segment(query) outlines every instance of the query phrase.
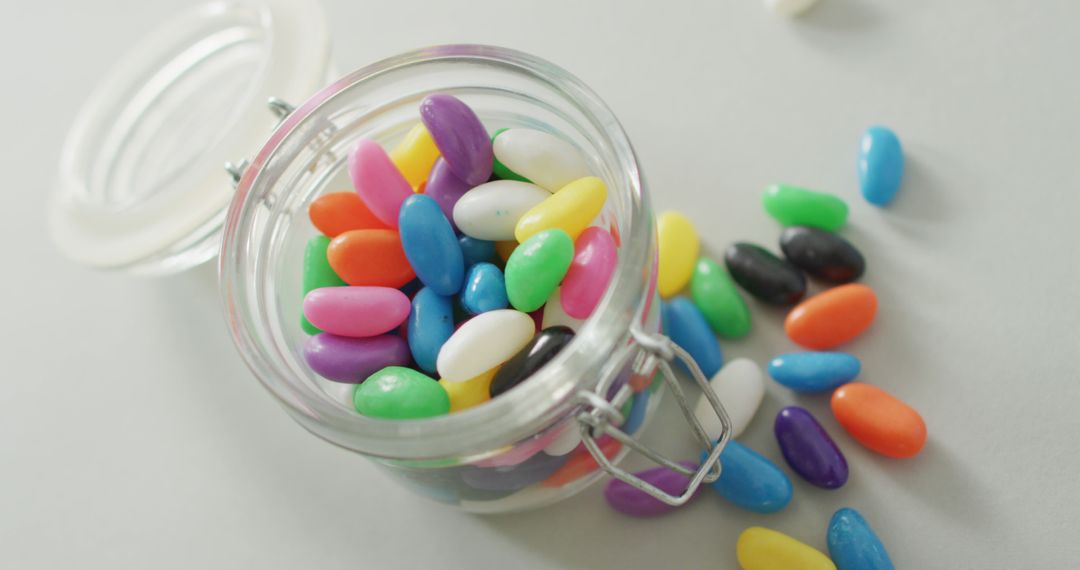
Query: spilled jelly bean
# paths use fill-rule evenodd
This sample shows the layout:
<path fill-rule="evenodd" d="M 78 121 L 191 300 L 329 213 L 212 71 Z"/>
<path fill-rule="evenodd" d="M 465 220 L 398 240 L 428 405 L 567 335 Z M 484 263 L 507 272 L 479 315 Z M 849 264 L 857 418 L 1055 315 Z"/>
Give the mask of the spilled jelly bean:
<path fill-rule="evenodd" d="M 420 116 L 423 123 L 433 138 L 438 149 L 450 168 L 458 178 L 474 186 L 485 182 L 491 177 L 493 160 L 492 144 L 486 130 L 472 109 L 458 98 L 448 94 L 436 93 L 425 98 L 420 104 Z"/>
<path fill-rule="evenodd" d="M 868 202 L 880 206 L 885 206 L 893 200 L 900 187 L 903 175 L 904 165 L 903 151 L 899 139 L 890 128 L 879 126 L 872 126 L 866 130 L 861 140 L 858 167 L 861 193 Z"/>
<path fill-rule="evenodd" d="M 499 159 L 498 145 L 496 142 L 497 137 L 509 129 L 507 128 L 500 128 L 493 133 L 492 138 L 492 142 L 494 151 L 493 170 L 493 176 L 498 179 L 509 180 L 515 180 L 525 182 L 530 182 L 528 179 L 514 172 L 504 165 Z"/>
<path fill-rule="evenodd" d="M 466 192 L 455 204 L 453 214 L 454 221 L 461 232 L 474 238 L 493 241 L 515 240 L 515 227 L 522 216 L 551 195 L 546 190 L 529 183 L 507 180 L 498 180 L 479 185 Z"/>
<path fill-rule="evenodd" d="M 416 419 L 444 415 L 449 412 L 450 404 L 448 394 L 437 381 L 411 368 L 391 366 L 374 373 L 358 386 L 354 395 L 354 403 L 357 411 L 364 416 L 388 419 Z"/>
<path fill-rule="evenodd" d="M 473 187 L 459 178 L 449 169 L 444 159 L 439 158 L 432 169 L 429 176 L 424 189 L 424 195 L 428 196 L 435 200 L 453 228 L 458 229 L 456 222 L 453 217 L 454 208 L 459 200 Z"/>
<path fill-rule="evenodd" d="M 477 314 L 492 310 L 505 309 L 509 306 L 503 274 L 493 263 L 482 262 L 474 265 L 469 269 L 461 295 L 462 306 L 471 314 Z"/>
<path fill-rule="evenodd" d="M 436 202 L 431 197 L 424 195 L 414 195 L 406 200 L 402 205 L 399 216 L 399 229 L 401 242 L 406 256 L 420 281 L 437 293 L 443 295 L 454 295 L 461 289 L 464 276 L 464 264 L 461 249 L 453 229 Z"/>
<path fill-rule="evenodd" d="M 463 234 L 458 240 L 462 253 L 464 264 L 467 269 L 476 263 L 485 262 L 494 262 L 496 254 L 495 242 L 484 240 L 480 240 Z"/>
<path fill-rule="evenodd" d="M 730 440 L 722 451 L 720 457 L 721 473 L 719 479 L 709 486 L 733 505 L 753 512 L 764 513 L 773 513 L 784 509 L 790 502 L 793 495 L 793 487 L 791 481 L 783 471 L 764 456 L 734 440 Z M 704 451 L 700 459 L 704 461 L 709 454 Z"/>
<path fill-rule="evenodd" d="M 794 308 L 785 319 L 784 327 L 789 338 L 799 345 L 816 350 L 827 350 L 850 341 L 862 334 L 873 322 L 877 309 L 877 298 L 872 289 L 862 284 L 847 284 L 827 290 L 808 299 Z"/>
<path fill-rule="evenodd" d="M 304 359 L 314 372 L 329 380 L 346 383 L 358 384 L 379 370 L 388 366 L 407 366 L 410 362 L 410 356 L 407 344 L 399 335 L 391 334 L 362 338 L 354 338 L 321 333 L 309 338 L 304 344 Z"/>
<path fill-rule="evenodd" d="M 911 407 L 880 388 L 865 383 L 853 382 L 840 387 L 834 392 L 830 403 L 834 416 L 843 428 L 857 441 L 871 450 L 890 457 L 905 458 L 918 454 L 924 446 L 927 438 L 926 426 L 921 416 Z"/>
<path fill-rule="evenodd" d="M 437 369 L 443 381 L 458 382 L 468 380 L 501 364 L 516 354 L 533 338 L 535 330 L 532 318 L 523 312 L 507 309 L 486 312 L 472 318 L 462 324 L 458 328 L 442 347 L 437 357 Z"/>
<path fill-rule="evenodd" d="M 409 313 L 409 298 L 396 289 L 384 287 L 367 287 L 349 286 L 347 287 L 331 287 L 316 289 L 307 294 L 303 302 L 303 312 L 310 322 L 321 330 L 336 335 L 352 337 L 368 337 L 383 334 L 395 329 L 402 324 Z"/>
<path fill-rule="evenodd" d="M 303 264 L 302 287 L 304 295 L 315 289 L 326 287 L 343 286 L 347 284 L 334 272 L 327 259 L 327 249 L 331 240 L 325 236 L 315 236 L 310 239 L 306 245 Z M 305 332 L 309 334 L 316 334 L 321 331 L 309 322 L 305 316 L 301 315 L 301 324 Z"/>
<path fill-rule="evenodd" d="M 799 352 L 780 355 L 771 360 L 768 367 L 769 375 L 779 383 L 797 392 L 819 392 L 831 390 L 854 380 L 860 372 L 861 366 L 859 359 L 849 354 L 840 352 Z"/>
<path fill-rule="evenodd" d="M 865 261 L 860 252 L 849 242 L 837 234 L 806 226 L 788 227 L 782 234 L 780 240 L 780 247 L 786 259 L 812 276 L 833 283 L 846 283 L 859 279 L 865 271 Z"/>
<path fill-rule="evenodd" d="M 685 298 L 678 297 L 662 303 L 661 308 L 664 333 L 674 342 L 689 353 L 706 377 L 711 377 L 718 372 L 723 364 L 721 347 L 701 313 L 691 301 Z"/>
<path fill-rule="evenodd" d="M 530 181 L 554 193 L 573 181 L 589 176 L 589 170 L 582 155 L 574 146 L 555 135 L 543 131 L 521 128 L 513 128 L 498 132 L 493 143 L 495 158 L 511 172 Z"/>
<path fill-rule="evenodd" d="M 563 281 L 561 288 L 562 294 L 560 298 L 563 310 L 569 315 L 578 319 L 585 319 L 591 314 L 599 302 L 612 278 L 618 255 L 614 241 L 609 232 L 602 228 L 591 227 L 584 230 L 575 242 L 575 251 L 571 265 Z"/>
<path fill-rule="evenodd" d="M 703 257 L 697 261 L 690 284 L 690 291 L 692 300 L 702 313 L 714 331 L 719 335 L 730 338 L 741 338 L 749 333 L 751 326 L 751 316 L 748 308 L 725 269 L 711 259 Z"/>
<path fill-rule="evenodd" d="M 796 473 L 811 484 L 828 489 L 840 488 L 848 480 L 848 466 L 844 456 L 825 430 L 806 409 L 796 406 L 789 406 L 782 409 L 777 416 L 774 426 L 776 438 L 786 461 Z"/>
<path fill-rule="evenodd" d="M 438 381 L 447 392 L 450 401 L 450 413 L 456 413 L 476 406 L 490 400 L 490 384 L 499 367 L 495 367 L 469 380 L 461 382 L 450 382 L 443 380 Z"/>
<path fill-rule="evenodd" d="M 361 229 L 382 229 L 390 227 L 380 220 L 371 212 L 357 193 L 353 192 L 334 192 L 323 195 L 312 202 L 309 206 L 309 217 L 316 228 L 326 236 L 333 237 L 350 230 Z"/>
<path fill-rule="evenodd" d="M 742 570 L 836 570 L 836 567 L 829 558 L 819 551 L 789 536 L 774 530 L 761 527 L 749 527 L 739 535 L 736 547 L 737 560 Z"/>
<path fill-rule="evenodd" d="M 893 570 L 894 566 L 884 546 L 862 515 L 853 508 L 842 508 L 835 512 L 830 521 L 827 533 L 827 541 L 829 553 L 838 570 Z"/>
<path fill-rule="evenodd" d="M 668 211 L 660 214 L 657 220 L 658 247 L 659 251 L 658 288 L 661 297 L 668 298 L 676 294 L 688 285 L 693 274 L 700 249 L 700 240 L 692 222 L 681 213 Z"/>
<path fill-rule="evenodd" d="M 337 236 L 330 243 L 327 250 L 327 259 L 334 272 L 350 285 L 363 286 L 378 286 L 400 288 L 414 279 L 416 275 L 405 254 L 399 235 L 396 231 L 387 229 L 365 229 L 348 231 Z"/>
<path fill-rule="evenodd" d="M 732 278 L 745 290 L 756 298 L 766 303 L 779 306 L 793 305 L 801 300 L 806 291 L 806 279 L 798 268 L 761 247 L 753 244 L 740 242 L 732 245 L 725 251 L 725 263 Z"/>
<path fill-rule="evenodd" d="M 552 456 L 541 452 L 533 455 L 521 463 L 511 466 L 482 468 L 478 467 L 466 467 L 461 474 L 463 481 L 471 487 L 483 490 L 499 491 L 504 490 L 518 490 L 546 479 L 559 470 L 567 461 L 567 456 Z"/>
<path fill-rule="evenodd" d="M 409 348 L 418 367 L 430 373 L 436 372 L 436 361 L 441 348 L 454 332 L 454 323 L 452 301 L 450 297 L 440 295 L 429 288 L 423 288 L 413 297 L 408 320 L 407 335 Z"/>
<path fill-rule="evenodd" d="M 607 188 L 603 181 L 596 177 L 585 177 L 572 182 L 557 191 L 522 215 L 515 227 L 514 238 L 522 244 L 529 238 L 544 230 L 555 228 L 561 229 L 574 240 L 586 229 L 600 213 L 607 199 Z"/>
<path fill-rule="evenodd" d="M 439 156 L 439 151 L 431 134 L 422 123 L 415 124 L 401 141 L 389 154 L 390 159 L 412 187 L 416 188 L 426 181 L 436 160 Z"/>
<path fill-rule="evenodd" d="M 554 327 L 544 330 L 539 333 L 516 354 L 502 365 L 491 382 L 490 388 L 491 396 L 495 397 L 508 391 L 530 377 L 551 360 L 572 341 L 575 332 L 565 327 Z"/>
<path fill-rule="evenodd" d="M 396 228 L 398 221 L 398 212 L 403 201 L 414 194 L 413 190 L 408 181 L 403 177 L 380 144 L 370 139 L 360 139 L 354 146 L 348 156 L 348 171 L 355 190 L 374 216 L 389 227 Z"/>
<path fill-rule="evenodd" d="M 788 185 L 771 185 L 763 193 L 763 205 L 767 212 L 782 224 L 786 226 L 802 225 L 815 227 L 828 231 L 836 231 L 846 223 L 848 208 L 845 202 L 834 195 Z"/>
<path fill-rule="evenodd" d="M 728 415 L 732 425 L 731 439 L 737 438 L 742 434 L 756 413 L 763 399 L 765 390 L 762 371 L 756 363 L 746 358 L 737 358 L 726 365 L 709 381 L 709 388 L 715 393 Z M 701 394 L 695 408 L 695 416 L 705 430 L 710 439 L 719 439 L 722 427 L 719 418 L 706 396 Z"/>
<path fill-rule="evenodd" d="M 621 513 L 637 517 L 654 517 L 674 511 L 677 507 L 671 506 L 632 486 L 618 479 L 611 479 L 604 488 L 604 497 L 610 506 Z M 663 466 L 659 466 L 634 473 L 635 476 L 672 495 L 680 495 L 686 491 L 690 482 L 690 477 Z M 694 463 L 684 461 L 679 464 L 691 470 L 696 470 L 698 466 Z"/>
<path fill-rule="evenodd" d="M 534 235 L 517 247 L 506 262 L 505 277 L 507 295 L 512 306 L 522 312 L 531 312 L 542 307 L 559 285 L 569 268 L 574 254 L 574 242 L 567 233 L 557 228 L 543 231 Z"/>

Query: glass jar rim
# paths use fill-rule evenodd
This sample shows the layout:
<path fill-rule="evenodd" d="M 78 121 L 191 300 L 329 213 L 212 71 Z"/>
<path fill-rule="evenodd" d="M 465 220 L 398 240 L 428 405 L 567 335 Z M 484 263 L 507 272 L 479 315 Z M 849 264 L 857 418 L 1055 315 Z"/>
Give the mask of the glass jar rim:
<path fill-rule="evenodd" d="M 335 81 L 304 102 L 279 125 L 245 170 L 227 215 L 219 263 L 220 288 L 232 337 L 250 370 L 304 427 L 331 443 L 372 456 L 394 459 L 427 459 L 486 452 L 528 436 L 549 425 L 561 413 L 575 405 L 577 389 L 588 380 L 568 370 L 599 370 L 616 349 L 628 340 L 630 328 L 641 315 L 653 261 L 650 254 L 654 230 L 648 198 L 632 145 L 613 113 L 591 89 L 567 71 L 540 58 L 512 49 L 482 45 L 443 45 L 407 52 L 363 67 Z M 324 106 L 350 88 L 391 71 L 426 63 L 455 61 L 489 64 L 509 68 L 554 87 L 578 108 L 610 145 L 620 163 L 614 167 L 626 173 L 626 187 L 608 190 L 627 193 L 629 206 L 625 226 L 619 228 L 622 244 L 615 272 L 603 299 L 567 348 L 522 385 L 480 406 L 451 415 L 419 420 L 384 420 L 368 418 L 332 404 L 328 399 L 301 391 L 289 381 L 290 372 L 280 359 L 257 342 L 244 316 L 252 287 L 247 286 L 256 276 L 244 273 L 242 259 L 252 253 L 246 245 L 252 231 L 249 208 L 275 184 L 277 178 L 265 175 L 268 169 L 289 163 L 292 158 L 278 154 L 285 141 L 310 134 Z"/>

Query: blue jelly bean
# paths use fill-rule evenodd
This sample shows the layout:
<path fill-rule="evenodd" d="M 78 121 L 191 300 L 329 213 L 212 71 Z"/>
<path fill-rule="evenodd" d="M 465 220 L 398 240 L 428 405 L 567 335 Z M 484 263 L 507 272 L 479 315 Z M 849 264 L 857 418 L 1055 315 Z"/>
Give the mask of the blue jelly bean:
<path fill-rule="evenodd" d="M 509 304 L 503 273 L 493 264 L 486 262 L 481 262 L 470 267 L 467 273 L 460 298 L 461 304 L 466 311 L 474 315 L 489 311 L 508 308 Z"/>
<path fill-rule="evenodd" d="M 900 188 L 904 167 L 903 151 L 899 140 L 893 131 L 886 127 L 874 126 L 866 130 L 861 141 L 858 168 L 861 192 L 867 201 L 878 206 L 884 206 L 891 202 Z"/>
<path fill-rule="evenodd" d="M 416 294 L 413 299 L 407 327 L 407 339 L 413 358 L 421 369 L 430 373 L 435 373 L 437 356 L 441 348 L 454 331 L 453 303 L 452 298 L 437 294 L 431 288 L 425 287 Z"/>
<path fill-rule="evenodd" d="M 781 469 L 765 457 L 734 440 L 730 440 L 720 454 L 721 476 L 709 486 L 727 500 L 740 508 L 759 513 L 772 513 L 782 510 L 789 504 L 793 494 L 793 487 L 791 481 Z M 708 454 L 704 452 L 701 457 L 703 462 Z"/>
<path fill-rule="evenodd" d="M 854 380 L 860 374 L 861 364 L 858 358 L 849 354 L 840 352 L 799 352 L 779 355 L 768 364 L 769 375 L 780 384 L 798 392 L 812 392 L 829 391 Z"/>
<path fill-rule="evenodd" d="M 464 235 L 457 239 L 463 255 L 464 265 L 466 269 L 480 262 L 492 262 L 495 258 L 496 253 L 495 242 L 491 241 L 477 239 L 469 236 Z"/>
<path fill-rule="evenodd" d="M 463 254 L 453 229 L 436 201 L 429 196 L 415 195 L 406 199 L 401 207 L 399 215 L 399 230 L 402 246 L 409 262 L 419 279 L 427 287 L 441 295 L 447 296 L 456 294 L 461 288 L 464 276 Z"/>
<path fill-rule="evenodd" d="M 838 570 L 893 570 L 894 566 L 880 540 L 859 512 L 850 508 L 842 508 L 835 513 L 831 519 L 827 534 L 827 539 L 829 554 Z"/>
<path fill-rule="evenodd" d="M 633 395 L 630 413 L 621 428 L 625 432 L 629 434 L 634 434 L 643 425 L 646 415 L 645 413 L 647 409 L 650 396 L 650 390 L 643 390 Z"/>
<path fill-rule="evenodd" d="M 722 351 L 715 335 L 700 311 L 688 298 L 678 297 L 661 304 L 663 330 L 668 337 L 691 355 L 706 377 L 712 377 L 723 365 Z"/>

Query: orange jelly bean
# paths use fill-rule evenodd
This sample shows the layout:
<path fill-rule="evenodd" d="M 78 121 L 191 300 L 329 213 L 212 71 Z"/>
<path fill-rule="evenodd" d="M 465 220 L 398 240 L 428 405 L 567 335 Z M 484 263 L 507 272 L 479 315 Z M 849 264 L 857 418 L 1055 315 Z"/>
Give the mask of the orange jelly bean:
<path fill-rule="evenodd" d="M 588 449 L 583 446 L 571 453 L 574 453 L 561 468 L 539 484 L 545 487 L 562 487 L 593 472 L 600 467 Z M 608 439 L 600 443 L 600 448 L 606 458 L 611 459 L 620 451 L 622 444 L 615 439 Z"/>
<path fill-rule="evenodd" d="M 334 272 L 351 286 L 378 286 L 399 288 L 415 278 L 415 274 L 405 255 L 398 232 L 388 229 L 361 229 L 344 232 L 333 239 L 327 248 L 327 259 Z"/>
<path fill-rule="evenodd" d="M 920 415 L 911 407 L 882 389 L 863 383 L 856 382 L 843 385 L 835 391 L 831 399 L 831 409 L 838 422 L 853 438 L 866 447 L 880 454 L 897 458 L 906 458 L 916 455 L 924 446 L 927 436 L 926 426 Z"/>
<path fill-rule="evenodd" d="M 847 342 L 855 338 L 865 331 L 873 322 L 877 309 L 877 299 L 873 290 L 865 285 L 857 284 L 849 284 L 830 289 L 806 300 L 795 307 L 788 315 L 784 324 L 786 333 L 792 341 L 807 348 L 818 350 L 826 350 Z"/>
<path fill-rule="evenodd" d="M 309 216 L 314 226 L 326 236 L 333 238 L 347 231 L 361 229 L 385 229 L 389 227 L 378 219 L 368 208 L 359 195 L 350 191 L 329 193 L 322 196 L 312 202 L 309 207 Z"/>

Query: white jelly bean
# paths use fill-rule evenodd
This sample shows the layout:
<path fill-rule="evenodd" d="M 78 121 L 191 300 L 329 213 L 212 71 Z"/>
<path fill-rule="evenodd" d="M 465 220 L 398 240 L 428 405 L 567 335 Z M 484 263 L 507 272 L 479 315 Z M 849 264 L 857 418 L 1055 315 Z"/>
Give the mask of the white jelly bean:
<path fill-rule="evenodd" d="M 727 363 L 709 382 L 710 387 L 717 395 L 731 419 L 733 439 L 741 435 L 755 414 L 764 396 L 764 382 L 762 370 L 755 362 L 744 358 L 739 358 Z M 722 424 L 703 393 L 699 398 L 695 410 L 695 415 L 711 439 L 719 438 Z"/>
<path fill-rule="evenodd" d="M 466 192 L 454 205 L 453 218 L 456 225 L 464 234 L 477 239 L 493 241 L 515 240 L 514 230 L 519 218 L 552 194 L 536 185 L 512 180 L 497 180 L 480 185 Z"/>
<path fill-rule="evenodd" d="M 504 362 L 516 354 L 534 337 L 535 323 L 529 315 L 515 310 L 494 310 L 477 315 L 460 326 L 443 345 L 438 354 L 436 366 L 442 381 L 457 382 L 468 380 Z"/>
<path fill-rule="evenodd" d="M 494 154 L 499 161 L 513 172 L 552 192 L 557 191 L 570 182 L 590 175 L 588 167 L 580 152 L 573 145 L 554 135 L 543 131 L 520 128 L 512 128 L 501 133 L 494 139 Z"/>
<path fill-rule="evenodd" d="M 543 316 L 541 328 L 546 329 L 550 327 L 559 325 L 568 327 L 575 332 L 578 332 L 585 321 L 569 316 L 563 309 L 561 299 L 561 288 L 558 288 L 551 294 L 543 308 Z"/>
<path fill-rule="evenodd" d="M 547 446 L 543 448 L 543 452 L 549 455 L 556 456 L 560 456 L 565 455 L 576 449 L 581 442 L 581 434 L 576 421 L 571 421 L 561 428 L 560 432 Z"/>

